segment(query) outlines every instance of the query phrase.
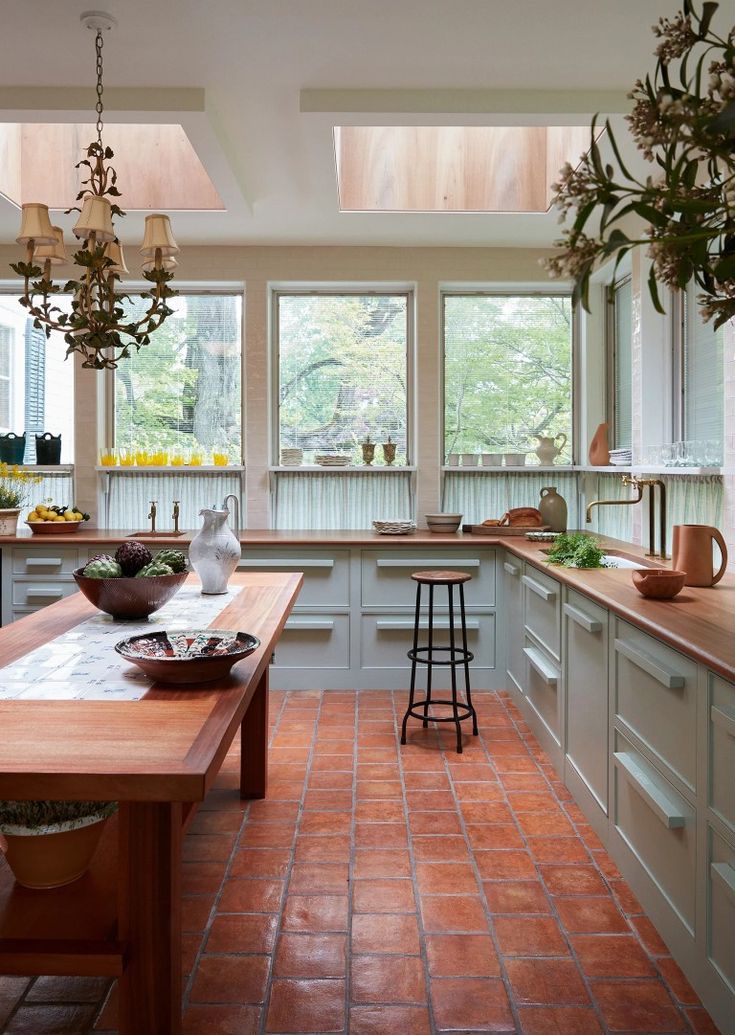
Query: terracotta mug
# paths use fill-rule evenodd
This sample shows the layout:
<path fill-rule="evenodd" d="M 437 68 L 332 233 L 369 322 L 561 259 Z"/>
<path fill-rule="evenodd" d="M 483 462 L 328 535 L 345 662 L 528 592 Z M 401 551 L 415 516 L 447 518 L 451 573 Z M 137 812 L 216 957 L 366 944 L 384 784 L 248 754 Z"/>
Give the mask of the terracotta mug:
<path fill-rule="evenodd" d="M 723 537 L 717 528 L 705 525 L 686 524 L 673 526 L 672 567 L 686 573 L 685 585 L 704 587 L 713 586 L 720 581 L 726 569 L 728 558 L 727 548 Z M 717 543 L 722 556 L 721 566 L 715 574 L 712 557 L 712 541 Z"/>

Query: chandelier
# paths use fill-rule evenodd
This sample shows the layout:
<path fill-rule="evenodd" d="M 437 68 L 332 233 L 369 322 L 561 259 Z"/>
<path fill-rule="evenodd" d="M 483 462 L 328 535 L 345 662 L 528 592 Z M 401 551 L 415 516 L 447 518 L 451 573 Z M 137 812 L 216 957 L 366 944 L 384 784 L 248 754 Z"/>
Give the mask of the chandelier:
<path fill-rule="evenodd" d="M 25 260 L 10 266 L 25 282 L 20 304 L 26 308 L 36 328 L 44 330 L 48 339 L 53 331 L 63 332 L 68 355 L 77 352 L 83 357 L 82 367 L 97 369 L 115 369 L 120 361 L 150 342 L 150 337 L 173 312 L 166 301 L 177 294 L 170 286 L 178 250 L 167 214 L 147 214 L 141 249 L 143 277 L 151 286 L 140 294 L 144 308 L 143 314 L 133 312 L 130 297 L 117 289 L 123 273 L 128 273 L 113 218 L 126 216 L 114 199 L 120 197 L 115 169 L 108 163 L 114 156 L 112 149 L 103 145 L 103 32 L 117 24 L 113 17 L 98 11 L 81 14 L 81 22 L 95 33 L 96 73 L 96 139 L 86 148 L 86 156 L 75 167 L 82 170 L 81 189 L 75 200 L 81 203 L 65 211 L 80 213 L 72 232 L 80 245 L 72 257 L 76 268 L 73 278 L 59 284 L 52 281 L 51 268 L 68 262 L 62 228 L 51 225 L 47 204 L 23 203 L 21 227 L 17 243 L 26 247 Z M 56 304 L 61 293 L 73 296 L 69 312 Z"/>

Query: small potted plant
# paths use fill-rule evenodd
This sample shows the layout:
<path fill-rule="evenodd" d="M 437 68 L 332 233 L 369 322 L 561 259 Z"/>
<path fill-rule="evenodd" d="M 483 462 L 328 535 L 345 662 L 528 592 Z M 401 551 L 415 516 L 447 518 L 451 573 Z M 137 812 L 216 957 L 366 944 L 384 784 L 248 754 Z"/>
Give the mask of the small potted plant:
<path fill-rule="evenodd" d="M 117 803 L 90 801 L 42 801 L 0 801 L 0 831 L 5 841 L 5 857 L 18 883 L 25 887 L 43 889 L 58 887 L 75 881 L 86 872 L 99 842 L 105 823 L 117 808 Z"/>
<path fill-rule="evenodd" d="M 362 451 L 363 463 L 366 465 L 372 465 L 375 453 L 375 443 L 371 441 L 370 435 L 367 435 L 361 447 Z"/>
<path fill-rule="evenodd" d="M 16 535 L 18 518 L 22 507 L 28 498 L 30 485 L 38 483 L 42 480 L 40 476 L 21 470 L 17 465 L 11 466 L 4 462 L 0 462 L 0 535 Z"/>

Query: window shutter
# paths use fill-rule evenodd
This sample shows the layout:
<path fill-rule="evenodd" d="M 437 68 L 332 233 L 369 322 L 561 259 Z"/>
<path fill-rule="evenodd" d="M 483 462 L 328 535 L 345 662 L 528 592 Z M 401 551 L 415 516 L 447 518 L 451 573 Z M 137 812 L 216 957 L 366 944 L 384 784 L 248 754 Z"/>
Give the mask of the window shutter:
<path fill-rule="evenodd" d="M 614 440 L 615 448 L 631 448 L 632 442 L 632 286 L 630 278 L 614 285 Z"/>
<path fill-rule="evenodd" d="M 684 352 L 682 365 L 684 418 L 684 439 L 701 443 L 708 440 L 716 444 L 716 452 L 722 456 L 724 444 L 724 331 L 722 327 L 716 330 L 712 322 L 706 323 L 701 318 L 696 296 L 698 291 L 694 285 L 688 285 L 685 295 L 685 319 Z"/>
<path fill-rule="evenodd" d="M 26 463 L 36 463 L 36 450 L 35 435 L 44 433 L 45 411 L 45 377 L 46 339 L 44 331 L 33 327 L 33 320 L 27 319 L 25 330 L 25 403 Z"/>

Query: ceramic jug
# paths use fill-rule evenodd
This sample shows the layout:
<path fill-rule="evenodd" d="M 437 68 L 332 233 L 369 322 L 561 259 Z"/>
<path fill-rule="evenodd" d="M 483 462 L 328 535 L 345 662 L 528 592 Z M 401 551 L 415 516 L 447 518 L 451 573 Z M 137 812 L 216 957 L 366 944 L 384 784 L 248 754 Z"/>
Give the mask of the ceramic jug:
<path fill-rule="evenodd" d="M 553 464 L 557 456 L 561 453 L 565 446 L 567 441 L 567 437 L 564 433 L 560 433 L 555 437 L 535 435 L 539 443 L 535 451 L 538 458 L 542 465 L 549 465 Z M 558 447 L 555 444 L 559 438 L 563 440 Z"/>
<path fill-rule="evenodd" d="M 686 573 L 685 586 L 710 587 L 719 582 L 725 572 L 728 559 L 728 552 L 724 539 L 717 528 L 705 525 L 685 524 L 673 526 L 672 567 Z M 717 543 L 722 557 L 719 570 L 715 573 L 713 564 L 712 545 L 713 541 Z"/>
<path fill-rule="evenodd" d="M 202 593 L 207 595 L 222 594 L 227 591 L 227 584 L 241 557 L 240 543 L 227 524 L 229 509 L 206 508 L 199 511 L 204 520 L 202 528 L 192 540 L 189 551 L 189 559 L 202 584 Z"/>
<path fill-rule="evenodd" d="M 545 487 L 540 490 L 540 500 L 538 508 L 544 525 L 548 525 L 551 531 L 560 532 L 565 532 L 567 527 L 567 504 L 563 497 L 557 493 L 556 487 Z"/>

